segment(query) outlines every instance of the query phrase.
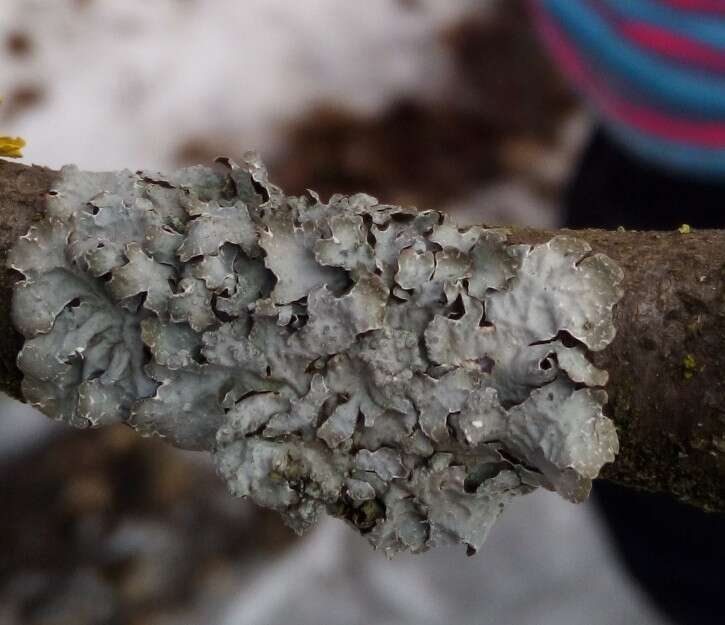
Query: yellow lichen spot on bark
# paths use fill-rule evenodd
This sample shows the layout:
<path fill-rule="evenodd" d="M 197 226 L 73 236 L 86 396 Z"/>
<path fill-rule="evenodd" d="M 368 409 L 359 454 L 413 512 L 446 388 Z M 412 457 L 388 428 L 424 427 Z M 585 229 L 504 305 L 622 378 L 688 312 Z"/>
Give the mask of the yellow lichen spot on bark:
<path fill-rule="evenodd" d="M 22 157 L 22 148 L 25 147 L 26 143 L 21 137 L 14 137 L 0 136 L 0 157 L 18 158 Z"/>
<path fill-rule="evenodd" d="M 18 158 L 22 158 L 22 148 L 25 147 L 26 143 L 21 137 L 0 136 L 0 157 Z M 2 98 L 0 98 L 0 104 L 2 104 Z"/>
<path fill-rule="evenodd" d="M 687 354 L 683 359 L 682 363 L 684 371 L 684 378 L 687 380 L 691 379 L 695 373 L 697 368 L 697 364 L 695 359 L 693 355 Z"/>

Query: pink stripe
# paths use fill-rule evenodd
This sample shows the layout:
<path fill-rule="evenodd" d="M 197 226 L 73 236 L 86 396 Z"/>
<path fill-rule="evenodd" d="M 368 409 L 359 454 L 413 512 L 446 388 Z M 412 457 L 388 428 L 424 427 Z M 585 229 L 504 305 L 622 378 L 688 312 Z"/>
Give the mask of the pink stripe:
<path fill-rule="evenodd" d="M 676 60 L 699 65 L 709 69 L 721 72 L 725 70 L 725 52 L 719 52 L 708 46 L 653 25 L 641 22 L 629 21 L 623 21 L 618 24 L 619 30 L 632 41 L 642 47 Z"/>
<path fill-rule="evenodd" d="M 663 114 L 646 107 L 631 104 L 621 99 L 607 87 L 595 78 L 583 59 L 579 55 L 564 33 L 537 7 L 532 3 L 542 34 L 566 73 L 599 107 L 608 116 L 643 132 L 666 140 L 697 145 L 709 148 L 725 148 L 725 124 L 714 122 L 696 122 Z"/>
<path fill-rule="evenodd" d="M 725 2 L 722 0 L 660 0 L 660 2 L 677 8 L 686 10 L 707 12 L 719 14 L 725 14 Z"/>

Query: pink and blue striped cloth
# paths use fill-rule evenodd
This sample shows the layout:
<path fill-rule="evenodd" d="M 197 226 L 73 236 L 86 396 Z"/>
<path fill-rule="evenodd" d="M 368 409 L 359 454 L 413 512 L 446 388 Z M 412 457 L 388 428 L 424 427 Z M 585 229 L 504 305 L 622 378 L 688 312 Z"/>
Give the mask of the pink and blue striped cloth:
<path fill-rule="evenodd" d="M 543 36 L 562 70 L 600 115 L 606 127 L 620 143 L 649 160 L 681 171 L 725 178 L 725 0 L 530 0 L 533 14 Z"/>

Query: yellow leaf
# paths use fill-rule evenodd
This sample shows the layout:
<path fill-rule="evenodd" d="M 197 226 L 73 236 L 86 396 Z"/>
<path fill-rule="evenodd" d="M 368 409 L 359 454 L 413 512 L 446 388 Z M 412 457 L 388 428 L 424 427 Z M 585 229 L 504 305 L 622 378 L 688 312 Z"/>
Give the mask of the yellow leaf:
<path fill-rule="evenodd" d="M 18 158 L 22 157 L 22 148 L 25 147 L 26 143 L 21 137 L 14 137 L 0 136 L 0 157 Z"/>

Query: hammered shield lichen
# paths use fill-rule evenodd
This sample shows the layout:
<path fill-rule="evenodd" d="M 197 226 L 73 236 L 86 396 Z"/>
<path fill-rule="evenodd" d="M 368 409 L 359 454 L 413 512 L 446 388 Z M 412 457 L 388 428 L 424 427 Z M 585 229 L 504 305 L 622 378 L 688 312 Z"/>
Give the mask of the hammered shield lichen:
<path fill-rule="evenodd" d="M 26 399 L 49 415 L 79 426 L 125 421 L 143 433 L 163 436 L 179 447 L 209 450 L 232 492 L 280 511 L 294 530 L 309 528 L 322 510 L 346 519 L 384 552 L 423 551 L 434 545 L 461 542 L 476 550 L 507 501 L 542 485 L 575 502 L 585 497 L 601 466 L 614 458 L 618 445 L 613 423 L 603 415 L 607 374 L 590 363 L 586 352 L 603 349 L 613 338 L 612 308 L 621 296 L 621 270 L 609 259 L 572 237 L 557 237 L 542 246 L 508 245 L 505 229 L 461 228 L 435 211 L 420 212 L 381 204 L 368 195 L 335 196 L 325 203 L 314 194 L 292 199 L 270 183 L 264 166 L 250 154 L 242 167 L 223 159 L 218 169 L 195 167 L 164 175 L 148 172 L 87 173 L 66 166 L 48 198 L 46 218 L 30 229 L 9 254 L 9 265 L 24 275 L 15 292 L 12 317 L 26 341 L 18 359 Z"/>

